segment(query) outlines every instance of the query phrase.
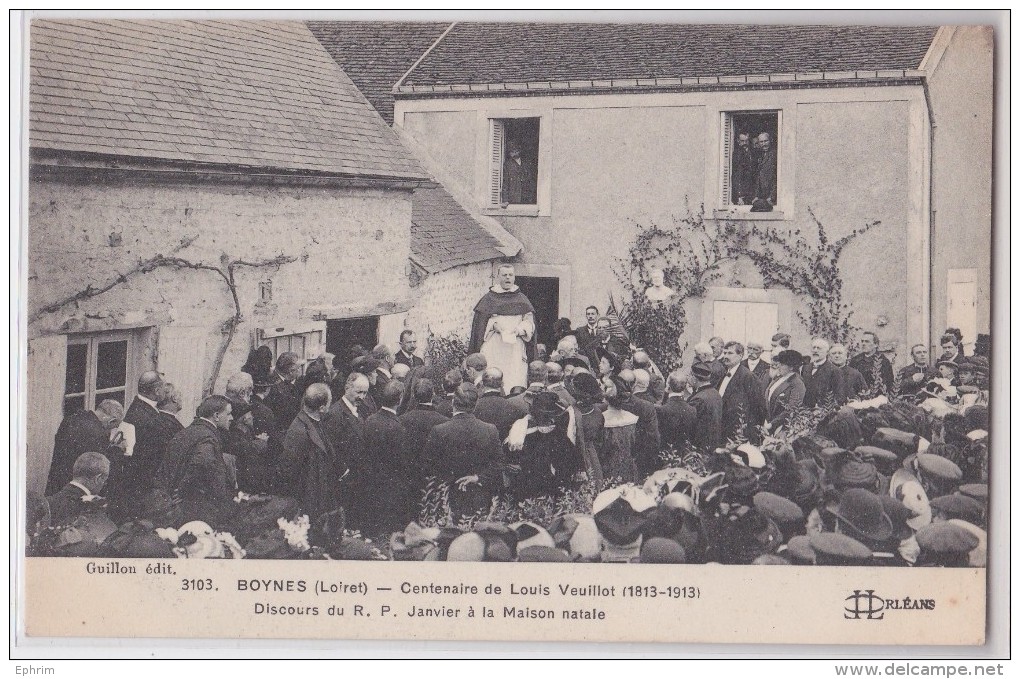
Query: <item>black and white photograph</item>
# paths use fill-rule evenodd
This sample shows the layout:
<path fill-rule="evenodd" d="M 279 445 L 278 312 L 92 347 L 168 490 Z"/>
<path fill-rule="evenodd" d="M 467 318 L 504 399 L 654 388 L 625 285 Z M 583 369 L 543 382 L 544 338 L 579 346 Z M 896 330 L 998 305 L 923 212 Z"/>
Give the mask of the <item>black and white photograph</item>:
<path fill-rule="evenodd" d="M 324 18 L 33 16 L 25 21 L 24 278 L 21 299 L 25 337 L 23 445 L 16 450 L 26 565 L 72 556 L 95 574 L 133 574 L 156 562 L 172 573 L 194 560 L 241 560 L 256 580 L 265 561 L 317 562 L 316 574 L 367 560 L 384 577 L 389 562 L 477 563 L 540 562 L 569 573 L 710 572 L 715 579 L 781 565 L 800 573 L 943 568 L 984 577 L 991 529 L 989 484 L 1004 468 L 993 458 L 992 385 L 1009 373 L 993 372 L 992 291 L 994 58 L 1001 45 L 992 26 L 914 22 L 827 23 L 823 11 L 813 23 L 667 21 L 625 21 L 427 20 Z M 933 589 L 878 596 L 862 582 L 840 594 L 839 621 L 948 606 Z M 658 597 L 694 597 L 693 593 L 659 587 Z M 983 639 L 984 600 L 978 627 L 960 637 Z"/>

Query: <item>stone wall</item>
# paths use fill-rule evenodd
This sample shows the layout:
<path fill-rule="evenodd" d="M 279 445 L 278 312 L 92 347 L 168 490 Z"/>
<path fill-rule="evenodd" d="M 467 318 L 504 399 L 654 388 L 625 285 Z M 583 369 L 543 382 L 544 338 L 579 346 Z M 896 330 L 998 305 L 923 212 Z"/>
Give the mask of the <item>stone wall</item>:
<path fill-rule="evenodd" d="M 457 267 L 428 276 L 420 286 L 420 298 L 408 314 L 406 325 L 417 332 L 420 338 L 427 338 L 430 331 L 439 336 L 455 333 L 468 339 L 475 305 L 492 283 L 491 273 L 492 269 L 491 263 L 485 262 Z"/>

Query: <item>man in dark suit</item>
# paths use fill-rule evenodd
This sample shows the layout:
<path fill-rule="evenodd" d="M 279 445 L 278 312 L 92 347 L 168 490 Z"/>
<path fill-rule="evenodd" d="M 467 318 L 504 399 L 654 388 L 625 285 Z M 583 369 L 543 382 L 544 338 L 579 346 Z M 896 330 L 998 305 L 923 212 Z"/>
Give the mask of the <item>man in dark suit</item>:
<path fill-rule="evenodd" d="M 471 515 L 490 506 L 492 497 L 502 490 L 504 458 L 497 428 L 476 418 L 473 413 L 478 400 L 478 391 L 471 385 L 461 384 L 454 395 L 454 416 L 450 421 L 436 426 L 426 440 L 425 455 L 431 474 L 450 485 L 449 504 L 455 517 Z"/>
<path fill-rule="evenodd" d="M 894 375 L 891 363 L 879 350 L 880 342 L 876 333 L 869 331 L 863 333 L 860 341 L 861 353 L 855 356 L 850 360 L 849 365 L 861 374 L 868 388 L 876 388 L 880 393 L 891 395 L 893 391 Z"/>
<path fill-rule="evenodd" d="M 180 391 L 174 384 L 166 382 L 164 384 L 158 404 L 160 419 L 167 441 L 185 427 L 176 416 L 182 408 L 181 402 L 182 398 Z"/>
<path fill-rule="evenodd" d="M 353 462 L 356 472 L 352 492 L 360 505 L 354 514 L 361 517 L 360 524 L 354 523 L 367 536 L 377 536 L 401 530 L 416 517 L 419 497 L 424 483 L 421 469 L 412 458 L 409 450 L 407 434 L 396 413 L 403 391 L 402 384 L 392 379 L 382 390 L 379 400 L 380 410 L 368 418 L 365 424 L 365 444 L 362 449 L 363 456 Z"/>
<path fill-rule="evenodd" d="M 593 368 L 599 366 L 601 357 L 605 354 L 612 354 L 620 359 L 628 358 L 629 354 L 629 346 L 620 338 L 613 336 L 611 331 L 612 323 L 608 317 L 602 317 L 597 320 L 596 333 L 596 340 L 582 349 L 589 358 L 590 364 Z"/>
<path fill-rule="evenodd" d="M 654 404 L 642 399 L 630 396 L 621 405 L 621 409 L 638 416 L 637 428 L 632 453 L 639 472 L 646 475 L 656 471 L 660 466 L 659 456 L 661 439 L 658 424 L 658 416 Z M 633 370 L 626 369 L 619 372 L 619 376 L 632 391 L 636 381 L 636 377 Z"/>
<path fill-rule="evenodd" d="M 474 412 L 475 417 L 481 421 L 496 426 L 501 442 L 505 441 L 514 422 L 526 415 L 528 411 L 521 408 L 513 402 L 505 397 L 503 391 L 503 374 L 499 368 L 490 367 L 485 370 L 482 379 L 482 391 L 478 399 Z"/>
<path fill-rule="evenodd" d="M 450 370 L 444 375 L 442 383 L 443 391 L 441 395 L 437 394 L 434 400 L 435 410 L 448 418 L 453 416 L 453 407 L 452 403 L 454 394 L 459 386 L 464 382 L 463 373 L 458 369 L 455 368 Z"/>
<path fill-rule="evenodd" d="M 435 396 L 435 388 L 431 379 L 423 378 L 414 385 L 414 397 L 418 405 L 412 410 L 408 410 L 399 417 L 406 431 L 410 454 L 420 471 L 421 478 L 425 477 L 424 447 L 428 436 L 434 427 L 445 422 L 449 421 L 449 417 L 438 412 L 433 404 Z"/>
<path fill-rule="evenodd" d="M 695 408 L 686 401 L 687 377 L 679 371 L 675 371 L 669 375 L 666 386 L 668 391 L 665 401 L 656 407 L 662 445 L 672 445 L 675 450 L 682 452 L 691 442 L 697 415 Z"/>
<path fill-rule="evenodd" d="M 85 452 L 74 461 L 71 481 L 61 489 L 47 498 L 51 516 L 51 525 L 58 526 L 73 519 L 81 513 L 83 498 L 100 494 L 110 474 L 110 460 L 104 455 L 97 452 Z"/>
<path fill-rule="evenodd" d="M 652 398 L 652 403 L 661 403 L 666 393 L 666 381 L 657 366 L 656 366 L 647 352 L 643 350 L 638 350 L 633 353 L 632 362 L 634 369 L 644 369 L 649 373 L 650 379 L 650 383 L 647 392 Z"/>
<path fill-rule="evenodd" d="M 178 433 L 169 442 L 155 481 L 155 489 L 182 497 L 182 508 L 187 520 L 202 520 L 215 527 L 230 519 L 236 512 L 234 498 L 236 490 L 223 453 L 222 434 L 229 430 L 232 419 L 232 405 L 224 396 L 214 395 L 205 398 L 196 410 L 196 417 L 192 424 Z"/>
<path fill-rule="evenodd" d="M 300 358 L 295 352 L 284 352 L 277 358 L 275 371 L 273 377 L 273 383 L 263 402 L 273 411 L 275 418 L 275 427 L 278 431 L 286 432 L 301 409 L 301 400 L 302 394 L 297 393 L 296 381 L 302 376 L 302 368 Z"/>
<path fill-rule="evenodd" d="M 757 427 L 763 420 L 764 406 L 762 402 L 762 393 L 757 381 L 748 368 L 742 365 L 744 346 L 738 342 L 733 341 L 725 343 L 720 359 L 726 371 L 718 389 L 722 399 L 723 409 L 722 424 L 724 437 L 736 439 L 741 434 L 753 443 L 757 443 L 758 436 Z"/>
<path fill-rule="evenodd" d="M 758 157 L 754 177 L 754 202 L 763 201 L 765 206 L 752 211 L 771 211 L 777 204 L 777 170 L 778 166 L 777 153 L 771 135 L 765 131 L 757 136 L 758 148 Z"/>
<path fill-rule="evenodd" d="M 377 362 L 376 368 L 375 381 L 371 383 L 370 394 L 376 403 L 377 408 L 381 399 L 383 391 L 388 383 L 393 379 L 391 374 L 390 369 L 394 363 L 394 357 L 388 346 L 384 344 L 378 344 L 373 349 L 369 356 Z"/>
<path fill-rule="evenodd" d="M 345 477 L 348 469 L 346 462 L 338 454 L 331 438 L 324 426 L 324 421 L 328 416 L 331 403 L 331 394 L 328 384 L 316 383 L 308 387 L 302 399 L 302 410 L 295 418 L 285 436 L 279 461 L 279 488 L 281 492 L 298 500 L 303 511 L 307 513 L 313 523 L 321 515 L 340 508 L 343 491 L 342 481 Z"/>
<path fill-rule="evenodd" d="M 696 415 L 693 433 L 693 443 L 696 449 L 703 453 L 711 453 L 724 443 L 722 432 L 722 399 L 717 389 L 713 386 L 714 372 L 712 365 L 703 361 L 695 362 L 691 369 L 694 380 L 694 391 L 688 402 L 695 409 Z"/>
<path fill-rule="evenodd" d="M 751 341 L 747 343 L 746 349 L 747 357 L 742 361 L 742 365 L 747 368 L 758 381 L 763 390 L 766 388 L 770 380 L 770 363 L 761 358 L 763 351 L 763 344 Z"/>
<path fill-rule="evenodd" d="M 586 355 L 592 365 L 597 365 L 597 358 L 595 358 L 595 344 L 600 341 L 597 324 L 600 317 L 598 308 L 594 306 L 588 306 L 585 311 L 586 324 L 574 331 L 580 351 Z"/>
<path fill-rule="evenodd" d="M 82 454 L 90 451 L 103 453 L 114 465 L 111 474 L 115 475 L 120 471 L 124 450 L 123 440 L 118 433 L 119 442 L 115 445 L 111 443 L 111 434 L 120 424 L 124 416 L 123 406 L 115 400 L 104 400 L 92 411 L 85 410 L 70 414 L 62 420 L 55 437 L 53 455 L 45 491 L 48 496 L 56 493 L 72 480 L 74 463 Z"/>
<path fill-rule="evenodd" d="M 811 408 L 822 406 L 841 405 L 847 401 L 841 371 L 828 361 L 828 354 L 831 344 L 823 338 L 817 337 L 812 340 L 811 347 L 811 362 L 803 366 L 801 373 L 806 389 L 804 403 L 805 407 Z"/>
<path fill-rule="evenodd" d="M 556 362 L 546 362 L 547 374 L 547 384 L 546 389 L 556 394 L 560 401 L 571 407 L 575 405 L 576 400 L 566 387 L 564 380 L 564 370 L 563 366 Z"/>
<path fill-rule="evenodd" d="M 394 358 L 395 363 L 400 363 L 406 365 L 413 370 L 415 367 L 424 366 L 424 360 L 420 357 L 414 354 L 417 347 L 417 340 L 414 331 L 406 329 L 401 332 L 399 340 L 400 349 L 396 354 Z"/>
<path fill-rule="evenodd" d="M 848 353 L 845 345 L 838 343 L 832 345 L 829 351 L 829 361 L 841 371 L 845 393 L 849 401 L 865 396 L 869 390 L 869 386 L 860 372 L 848 363 Z"/>
<path fill-rule="evenodd" d="M 359 471 L 352 462 L 363 457 L 365 419 L 360 415 L 360 408 L 369 391 L 369 379 L 361 372 L 352 372 L 346 379 L 343 396 L 329 408 L 328 417 L 323 420 L 323 428 L 343 466 L 351 470 L 345 487 L 350 490 L 342 496 L 341 502 L 348 515 L 356 511 L 356 501 L 353 495 L 354 476 Z"/>
<path fill-rule="evenodd" d="M 900 384 L 900 394 L 913 396 L 919 393 L 927 382 L 936 376 L 929 363 L 929 354 L 927 346 L 923 344 L 916 344 L 911 349 L 911 355 L 913 363 L 900 369 L 898 376 Z"/>
<path fill-rule="evenodd" d="M 770 432 L 774 432 L 786 423 L 791 412 L 803 405 L 806 391 L 805 385 L 799 371 L 803 366 L 803 356 L 794 350 L 784 350 L 774 355 L 770 370 L 772 378 L 765 393 L 766 401 L 766 429 Z"/>
<path fill-rule="evenodd" d="M 154 478 L 172 434 L 166 427 L 158 409 L 158 404 L 165 384 L 160 374 L 154 371 L 145 371 L 139 377 L 137 385 L 137 394 L 127 411 L 123 421 L 135 427 L 135 442 L 132 455 L 125 460 L 127 491 L 129 497 L 136 498 L 151 490 Z"/>

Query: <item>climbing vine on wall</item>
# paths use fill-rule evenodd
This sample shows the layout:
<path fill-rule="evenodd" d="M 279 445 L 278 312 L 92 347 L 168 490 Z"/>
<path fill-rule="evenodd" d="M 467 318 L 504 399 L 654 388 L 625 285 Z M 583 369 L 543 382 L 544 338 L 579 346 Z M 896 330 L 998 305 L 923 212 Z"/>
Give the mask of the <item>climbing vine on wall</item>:
<path fill-rule="evenodd" d="M 47 314 L 56 312 L 69 305 L 97 297 L 140 275 L 146 274 L 161 268 L 201 270 L 215 273 L 224 284 L 231 295 L 234 312 L 221 326 L 223 338 L 217 351 L 211 372 L 204 389 L 204 395 L 212 394 L 225 356 L 238 328 L 243 319 L 235 275 L 238 270 L 245 267 L 258 269 L 277 268 L 285 264 L 297 261 L 297 257 L 281 255 L 272 258 L 256 260 L 235 259 L 223 252 L 217 265 L 183 258 L 177 255 L 197 240 L 198 236 L 183 238 L 169 255 L 158 254 L 140 261 L 128 271 L 119 274 L 100 284 L 90 284 L 81 290 L 37 309 L 29 315 L 29 322 L 33 322 Z"/>
<path fill-rule="evenodd" d="M 840 260 L 845 248 L 861 235 L 880 224 L 876 219 L 833 241 L 828 229 L 809 207 L 811 223 L 808 228 L 782 229 L 769 222 L 714 220 L 705 218 L 703 205 L 695 211 L 690 209 L 682 216 L 673 216 L 670 224 L 634 224 L 635 232 L 625 257 L 617 258 L 614 274 L 625 292 L 620 317 L 634 345 L 646 349 L 662 370 L 670 370 L 681 365 L 681 356 L 690 340 L 684 337 L 688 322 L 684 305 L 688 300 L 704 297 L 706 290 L 727 274 L 724 265 L 742 258 L 750 260 L 758 271 L 766 288 L 786 288 L 805 301 L 806 312 L 797 311 L 798 318 L 812 335 L 821 335 L 835 342 L 850 343 L 858 329 L 851 321 L 852 308 L 843 298 L 843 277 Z M 656 268 L 664 272 L 665 284 L 673 289 L 674 293 L 666 302 L 650 302 L 644 293 L 651 284 L 651 271 Z"/>
<path fill-rule="evenodd" d="M 620 311 L 621 320 L 629 333 L 633 344 L 646 350 L 662 371 L 669 371 L 681 365 L 681 356 L 688 343 L 684 335 L 688 322 L 684 305 L 689 299 L 702 297 L 708 288 L 723 275 L 722 266 L 737 255 L 734 223 L 705 220 L 703 206 L 696 211 L 688 210 L 685 216 L 673 216 L 670 224 L 634 224 L 635 234 L 626 257 L 617 259 L 614 273 L 624 291 L 623 307 Z M 665 284 L 675 292 L 667 301 L 649 301 L 644 291 L 651 285 L 651 271 L 657 267 L 664 272 Z"/>
<path fill-rule="evenodd" d="M 833 342 L 850 343 L 860 329 L 852 323 L 852 307 L 843 298 L 843 278 L 840 262 L 844 249 L 860 236 L 882 223 L 875 220 L 851 231 L 841 238 L 833 240 L 824 224 L 809 206 L 808 213 L 812 222 L 808 229 L 797 228 L 788 232 L 758 223 L 752 223 L 745 229 L 733 231 L 735 252 L 753 262 L 761 276 L 766 288 L 784 287 L 804 299 L 808 312 L 797 311 L 797 315 L 812 336 L 822 336 Z"/>

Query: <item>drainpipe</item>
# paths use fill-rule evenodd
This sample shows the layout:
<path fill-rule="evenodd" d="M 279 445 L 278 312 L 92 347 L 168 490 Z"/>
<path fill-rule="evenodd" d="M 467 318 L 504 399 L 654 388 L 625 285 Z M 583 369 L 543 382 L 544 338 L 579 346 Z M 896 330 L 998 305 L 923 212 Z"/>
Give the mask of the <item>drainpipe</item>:
<path fill-rule="evenodd" d="M 932 321 L 934 316 L 935 254 L 936 250 L 935 237 L 936 232 L 935 227 L 936 213 L 934 201 L 935 169 L 935 117 L 927 74 L 923 74 L 921 78 L 922 87 L 929 118 L 929 180 L 928 184 L 929 202 L 929 267 L 928 271 L 929 283 L 928 291 L 929 337 L 929 351 L 932 351 L 935 330 Z"/>

